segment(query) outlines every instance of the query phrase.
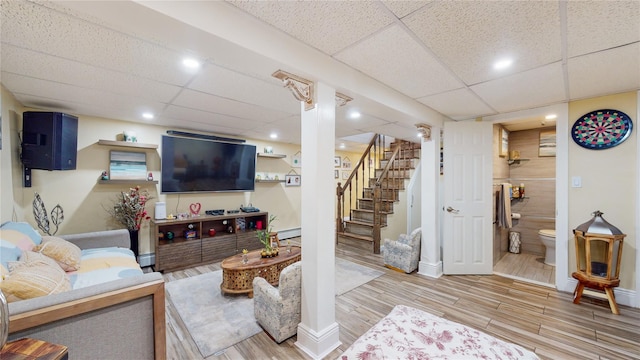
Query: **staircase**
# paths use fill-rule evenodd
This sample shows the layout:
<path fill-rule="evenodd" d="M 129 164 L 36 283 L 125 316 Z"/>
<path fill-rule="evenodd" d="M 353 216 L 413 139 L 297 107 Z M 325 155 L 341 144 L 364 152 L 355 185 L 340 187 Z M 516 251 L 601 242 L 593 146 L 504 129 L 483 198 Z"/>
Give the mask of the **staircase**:
<path fill-rule="evenodd" d="M 381 228 L 387 226 L 387 215 L 392 214 L 394 209 L 394 204 L 399 201 L 399 192 L 405 190 L 405 180 L 409 179 L 420 155 L 420 144 L 403 141 L 392 142 L 386 149 L 384 136 L 376 134 L 373 138 L 344 185 L 338 182 L 337 197 L 336 241 L 339 236 L 373 243 L 373 253 L 380 254 L 380 236 Z M 375 166 L 364 166 L 369 163 Z"/>

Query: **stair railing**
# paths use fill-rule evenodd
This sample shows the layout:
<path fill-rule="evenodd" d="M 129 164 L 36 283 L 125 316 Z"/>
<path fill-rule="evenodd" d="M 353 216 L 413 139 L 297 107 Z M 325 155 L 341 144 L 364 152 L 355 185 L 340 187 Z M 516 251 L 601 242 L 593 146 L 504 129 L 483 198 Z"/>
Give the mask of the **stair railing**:
<path fill-rule="evenodd" d="M 381 230 L 383 224 L 382 213 L 389 211 L 394 201 L 398 200 L 397 195 L 400 183 L 404 184 L 404 179 L 409 176 L 412 168 L 412 159 L 415 154 L 416 144 L 404 141 L 399 141 L 389 156 L 385 144 L 385 137 L 376 133 L 343 186 L 339 181 L 336 192 L 337 198 L 336 243 L 339 234 L 345 232 L 345 214 L 349 211 L 349 219 L 353 221 L 351 209 L 359 208 L 358 198 L 366 198 L 366 188 L 371 190 L 372 216 L 372 229 L 373 253 L 380 254 Z M 387 162 L 383 168 L 377 168 L 383 161 Z M 372 160 L 372 153 L 374 154 L 375 165 Z M 366 170 L 365 163 L 371 164 Z M 388 200 L 383 208 L 383 200 Z"/>
<path fill-rule="evenodd" d="M 357 202 L 357 197 L 364 197 L 365 189 L 369 186 L 367 182 L 371 179 L 375 177 L 375 169 L 384 152 L 385 135 L 375 134 L 372 138 L 367 147 L 353 169 L 350 175 L 342 186 L 342 182 L 338 182 L 336 193 L 337 199 L 336 224 L 336 234 L 335 241 L 338 242 L 338 234 L 345 231 L 345 225 L 344 220 L 348 211 L 355 208 L 354 202 Z"/>

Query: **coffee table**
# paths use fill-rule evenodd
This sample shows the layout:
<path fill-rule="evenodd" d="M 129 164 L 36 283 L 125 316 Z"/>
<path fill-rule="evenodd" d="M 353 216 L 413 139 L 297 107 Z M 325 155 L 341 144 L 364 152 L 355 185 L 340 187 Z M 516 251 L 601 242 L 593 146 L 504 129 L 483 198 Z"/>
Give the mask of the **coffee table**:
<path fill-rule="evenodd" d="M 262 258 L 260 254 L 261 250 L 255 250 L 248 253 L 248 261 L 245 265 L 242 261 L 242 254 L 235 255 L 225 259 L 221 263 L 222 273 L 222 282 L 220 286 L 222 294 L 248 294 L 249 299 L 253 297 L 253 279 L 256 277 L 263 277 L 272 285 L 276 286 L 279 282 L 279 277 L 282 270 L 289 265 L 301 260 L 301 248 L 298 246 L 291 246 L 291 250 L 288 254 L 285 247 L 279 248 L 280 252 L 278 256 L 267 258 Z"/>

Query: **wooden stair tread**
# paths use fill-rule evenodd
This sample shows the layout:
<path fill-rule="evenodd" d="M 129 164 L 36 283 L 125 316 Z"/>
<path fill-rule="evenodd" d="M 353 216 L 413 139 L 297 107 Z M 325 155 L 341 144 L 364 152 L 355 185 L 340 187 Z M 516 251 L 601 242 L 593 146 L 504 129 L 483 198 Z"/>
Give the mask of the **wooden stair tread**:
<path fill-rule="evenodd" d="M 366 241 L 373 242 L 373 241 L 372 237 L 368 236 L 355 234 L 351 233 L 343 232 L 338 232 L 338 235 L 341 236 L 357 239 Z"/>
<path fill-rule="evenodd" d="M 357 209 L 352 209 L 352 211 L 357 211 L 369 213 L 373 213 L 373 210 L 371 209 L 365 209 L 355 208 Z M 384 211 L 380 211 L 381 214 L 393 214 L 393 211 L 389 212 Z"/>
<path fill-rule="evenodd" d="M 373 222 L 368 222 L 360 220 L 346 220 L 345 223 L 348 223 L 356 225 L 360 225 L 369 227 L 373 227 Z M 382 227 L 386 227 L 388 225 L 383 224 L 379 225 Z"/>

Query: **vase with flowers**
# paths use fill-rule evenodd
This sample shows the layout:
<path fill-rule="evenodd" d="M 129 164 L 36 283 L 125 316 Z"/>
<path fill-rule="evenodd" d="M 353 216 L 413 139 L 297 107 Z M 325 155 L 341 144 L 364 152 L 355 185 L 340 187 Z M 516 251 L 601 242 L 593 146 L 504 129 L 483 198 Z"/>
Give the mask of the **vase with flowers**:
<path fill-rule="evenodd" d="M 261 252 L 261 257 L 270 257 L 277 256 L 279 251 L 277 247 L 272 247 L 271 242 L 271 236 L 272 228 L 271 223 L 277 219 L 275 215 L 270 215 L 270 216 L 264 229 L 258 230 L 256 232 L 258 239 L 264 247 Z"/>
<path fill-rule="evenodd" d="M 243 249 L 242 252 L 242 262 L 243 264 L 247 264 L 248 262 L 248 251 L 247 249 Z"/>
<path fill-rule="evenodd" d="M 137 186 L 134 188 L 130 188 L 129 191 L 123 191 L 115 197 L 112 207 L 106 209 L 115 219 L 129 230 L 131 242 L 131 248 L 137 258 L 138 254 L 138 233 L 143 222 L 151 219 L 145 208 L 147 202 L 152 198 L 147 190 Z"/>

